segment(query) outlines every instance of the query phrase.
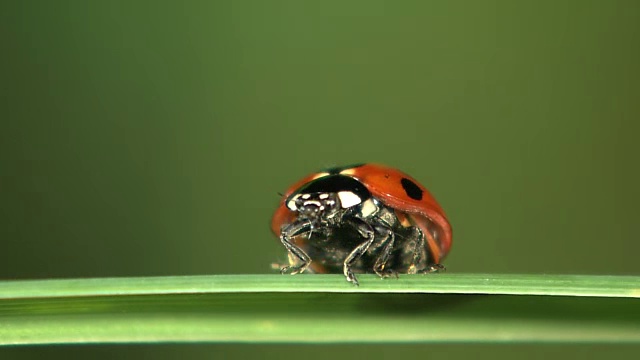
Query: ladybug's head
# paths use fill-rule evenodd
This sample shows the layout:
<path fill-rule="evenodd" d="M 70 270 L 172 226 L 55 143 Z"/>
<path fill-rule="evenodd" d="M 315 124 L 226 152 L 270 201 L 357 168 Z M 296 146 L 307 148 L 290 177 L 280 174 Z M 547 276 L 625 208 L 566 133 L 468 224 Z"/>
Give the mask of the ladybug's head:
<path fill-rule="evenodd" d="M 342 175 L 328 175 L 314 180 L 304 185 L 287 198 L 285 204 L 289 209 L 298 213 L 300 218 L 309 220 L 328 219 L 337 214 L 340 210 L 349 208 L 362 203 L 370 197 L 369 191 L 358 181 L 348 176 Z"/>
<path fill-rule="evenodd" d="M 297 196 L 288 203 L 288 207 L 292 210 L 298 212 L 300 218 L 312 220 L 324 218 L 328 218 L 337 213 L 340 208 L 340 203 L 336 193 L 304 193 Z"/>

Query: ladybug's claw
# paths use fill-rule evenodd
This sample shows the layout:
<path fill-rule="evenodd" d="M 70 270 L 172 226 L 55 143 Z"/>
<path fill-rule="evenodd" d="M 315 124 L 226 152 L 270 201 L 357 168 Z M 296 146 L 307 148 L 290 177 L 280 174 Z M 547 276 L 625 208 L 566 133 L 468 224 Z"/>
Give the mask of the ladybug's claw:
<path fill-rule="evenodd" d="M 305 271 L 308 265 L 309 264 L 304 264 L 306 265 L 298 266 L 285 266 L 281 268 L 280 273 L 283 274 L 288 274 L 293 275 L 301 273 Z"/>
<path fill-rule="evenodd" d="M 356 286 L 359 286 L 359 282 L 350 268 L 349 268 L 345 270 L 345 274 L 346 280 Z"/>
<path fill-rule="evenodd" d="M 374 269 L 374 271 L 381 279 L 390 277 L 395 276 L 395 278 L 399 278 L 399 275 L 397 271 L 390 269 Z"/>
<path fill-rule="evenodd" d="M 430 264 L 424 269 L 419 271 L 418 273 L 423 274 L 436 273 L 440 272 L 444 272 L 447 270 L 446 269 L 443 265 L 439 264 Z"/>

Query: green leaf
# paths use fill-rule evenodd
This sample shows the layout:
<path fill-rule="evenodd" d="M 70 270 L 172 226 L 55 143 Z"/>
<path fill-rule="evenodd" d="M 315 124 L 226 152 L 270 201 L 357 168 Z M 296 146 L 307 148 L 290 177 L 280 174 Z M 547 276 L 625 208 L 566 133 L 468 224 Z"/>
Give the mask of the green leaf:
<path fill-rule="evenodd" d="M 11 281 L 0 282 L 0 344 L 191 342 L 266 342 L 309 343 L 370 342 L 565 342 L 640 343 L 640 277 L 619 276 L 438 274 L 425 276 L 402 275 L 399 279 L 380 279 L 373 275 L 359 275 L 361 286 L 355 287 L 338 275 L 235 275 Z"/>

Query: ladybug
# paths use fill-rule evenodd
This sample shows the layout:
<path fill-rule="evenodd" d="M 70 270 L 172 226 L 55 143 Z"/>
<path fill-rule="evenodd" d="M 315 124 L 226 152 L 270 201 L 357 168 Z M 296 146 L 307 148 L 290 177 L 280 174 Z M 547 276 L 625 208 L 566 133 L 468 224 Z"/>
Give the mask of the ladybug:
<path fill-rule="evenodd" d="M 445 213 L 428 190 L 410 176 L 398 170 L 383 165 L 367 163 L 329 169 L 309 175 L 291 186 L 283 196 L 281 202 L 272 219 L 271 228 L 288 251 L 289 265 L 282 267 L 281 273 L 297 274 L 306 271 L 314 273 L 343 273 L 349 282 L 358 285 L 358 281 L 354 273 L 375 273 L 382 277 L 404 273 L 410 274 L 436 272 L 445 268 L 439 263 L 448 253 L 452 243 L 452 230 Z"/>

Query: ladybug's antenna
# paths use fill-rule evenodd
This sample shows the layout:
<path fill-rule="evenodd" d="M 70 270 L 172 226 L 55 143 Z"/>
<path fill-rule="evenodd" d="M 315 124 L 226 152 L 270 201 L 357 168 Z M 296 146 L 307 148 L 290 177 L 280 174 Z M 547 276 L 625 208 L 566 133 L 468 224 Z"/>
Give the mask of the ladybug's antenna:
<path fill-rule="evenodd" d="M 279 192 L 276 193 L 281 197 L 285 196 L 284 195 L 283 193 Z"/>

